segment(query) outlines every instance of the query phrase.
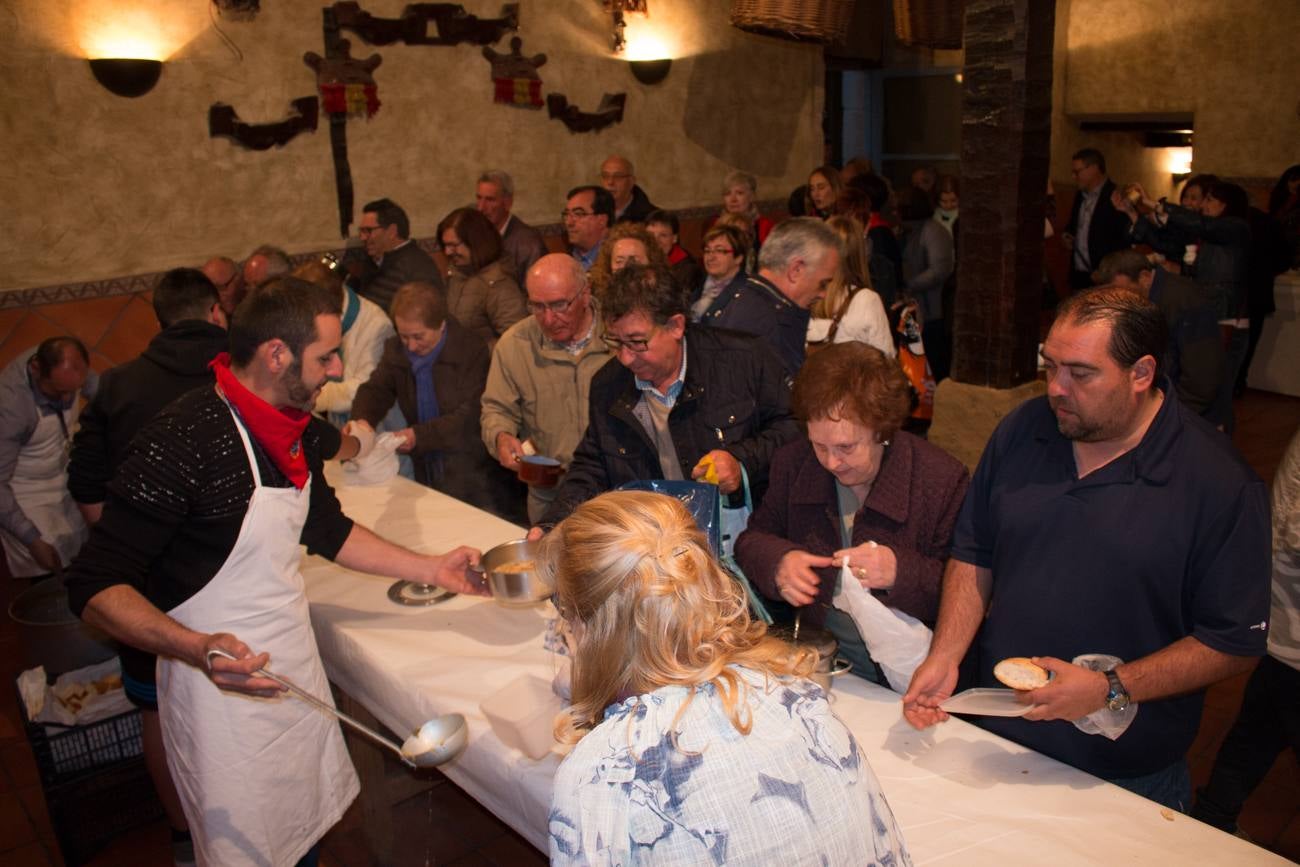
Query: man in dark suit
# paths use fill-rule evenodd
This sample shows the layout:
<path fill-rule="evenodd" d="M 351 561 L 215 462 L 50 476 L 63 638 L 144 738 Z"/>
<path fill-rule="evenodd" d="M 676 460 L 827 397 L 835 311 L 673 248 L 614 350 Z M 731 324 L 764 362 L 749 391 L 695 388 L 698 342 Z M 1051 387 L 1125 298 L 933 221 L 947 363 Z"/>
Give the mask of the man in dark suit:
<path fill-rule="evenodd" d="M 377 304 L 387 313 L 396 290 L 406 283 L 427 282 L 440 289 L 445 289 L 443 278 L 432 258 L 409 238 L 409 220 L 404 210 L 391 200 L 384 198 L 365 204 L 358 230 L 370 261 L 361 262 L 359 294 Z"/>
<path fill-rule="evenodd" d="M 1086 147 L 1073 155 L 1071 172 L 1078 186 L 1069 222 L 1061 238 L 1066 248 L 1071 251 L 1070 286 L 1073 291 L 1090 288 L 1092 284 L 1091 275 L 1107 254 L 1130 247 L 1128 219 L 1111 204 L 1111 194 L 1116 185 L 1107 177 L 1104 154 L 1095 149 Z"/>

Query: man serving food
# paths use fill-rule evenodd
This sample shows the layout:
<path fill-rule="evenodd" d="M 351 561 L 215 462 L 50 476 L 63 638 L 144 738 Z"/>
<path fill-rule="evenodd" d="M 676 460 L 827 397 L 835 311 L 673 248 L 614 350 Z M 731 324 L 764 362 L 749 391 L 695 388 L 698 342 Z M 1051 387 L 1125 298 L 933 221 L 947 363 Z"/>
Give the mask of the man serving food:
<path fill-rule="evenodd" d="M 328 702 L 329 691 L 312 632 L 299 564 L 299 544 L 348 568 L 437 585 L 461 593 L 484 593 L 466 570 L 478 562 L 479 552 L 462 547 L 441 555 L 421 555 L 389 543 L 347 518 L 323 475 L 319 443 L 306 422 L 323 383 L 340 375 L 340 317 L 324 291 L 288 276 L 262 286 L 240 304 L 230 332 L 230 352 L 212 363 L 217 386 L 197 388 L 174 402 L 141 431 L 110 487 L 102 517 L 67 577 L 73 610 L 115 638 L 159 656 L 158 699 L 169 763 L 191 828 L 200 865 L 312 863 L 313 848 L 356 795 L 359 787 L 336 722 L 303 702 L 279 696 L 278 684 L 255 673 L 267 666 Z"/>
<path fill-rule="evenodd" d="M 915 673 L 903 701 L 905 717 L 919 729 L 948 718 L 939 705 L 957 688 L 959 662 L 966 656 L 978 686 L 995 686 L 994 665 L 1022 655 L 1052 675 L 1050 683 L 1019 693 L 1030 707 L 1023 718 L 980 719 L 980 726 L 1171 807 L 1185 810 L 1191 799 L 1186 753 L 1197 733 L 1205 687 L 1249 668 L 1265 650 L 1269 606 L 1270 528 L 1265 487 L 1220 433 L 1176 399 L 1161 370 L 1168 330 L 1159 308 L 1133 292 L 1113 288 L 1078 294 L 1064 303 L 1045 342 L 1048 396 L 1026 402 L 1002 421 L 985 449 L 957 522 L 931 651 Z M 1071 723 L 1106 709 L 1117 712 L 1138 702 L 1131 725 L 1114 740 L 1082 731 Z M 1072 662 L 1084 654 L 1102 654 L 1122 660 L 1100 672 Z"/>

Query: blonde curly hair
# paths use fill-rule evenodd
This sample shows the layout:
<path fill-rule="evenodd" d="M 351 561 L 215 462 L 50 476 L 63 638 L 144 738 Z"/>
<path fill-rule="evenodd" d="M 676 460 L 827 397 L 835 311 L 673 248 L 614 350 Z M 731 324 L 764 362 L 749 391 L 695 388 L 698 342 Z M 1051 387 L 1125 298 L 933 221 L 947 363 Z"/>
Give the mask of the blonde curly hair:
<path fill-rule="evenodd" d="M 597 299 L 601 297 L 613 274 L 612 262 L 613 246 L 618 240 L 633 239 L 641 242 L 646 250 L 649 265 L 668 268 L 667 259 L 662 250 L 642 223 L 618 223 L 610 229 L 601 245 L 600 249 L 588 275 L 593 294 Z"/>
<path fill-rule="evenodd" d="M 573 658 L 571 707 L 556 721 L 555 736 L 561 743 L 575 743 L 602 720 L 606 707 L 622 698 L 641 695 L 670 684 L 694 688 L 707 683 L 714 686 L 727 716 L 739 733 L 748 734 L 752 722 L 746 710 L 747 685 L 730 667 L 738 665 L 774 676 L 807 675 L 815 662 L 813 650 L 796 648 L 768 634 L 765 623 L 751 619 L 743 589 L 719 567 L 692 516 L 677 498 L 650 492 L 613 491 L 585 502 L 544 539 L 538 561 L 540 571 L 553 582 L 560 614 L 573 626 L 577 641 Z"/>

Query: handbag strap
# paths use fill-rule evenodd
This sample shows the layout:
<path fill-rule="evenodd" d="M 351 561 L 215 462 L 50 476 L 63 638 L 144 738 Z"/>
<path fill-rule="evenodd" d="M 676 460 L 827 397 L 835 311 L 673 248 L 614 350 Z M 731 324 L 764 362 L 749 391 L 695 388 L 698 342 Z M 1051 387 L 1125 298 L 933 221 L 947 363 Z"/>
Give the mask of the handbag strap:
<path fill-rule="evenodd" d="M 846 314 L 849 307 L 854 297 L 863 287 L 854 286 L 850 288 L 848 295 L 839 309 L 833 317 L 824 343 L 830 344 L 834 343 L 834 338 L 837 332 L 842 319 Z"/>

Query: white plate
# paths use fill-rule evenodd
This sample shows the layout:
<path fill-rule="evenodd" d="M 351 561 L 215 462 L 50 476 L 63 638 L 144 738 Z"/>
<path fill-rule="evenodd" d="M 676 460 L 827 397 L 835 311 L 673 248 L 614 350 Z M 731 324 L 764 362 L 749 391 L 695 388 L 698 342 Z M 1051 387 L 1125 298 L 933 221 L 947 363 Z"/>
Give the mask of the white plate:
<path fill-rule="evenodd" d="M 1010 717 L 1022 716 L 1030 710 L 1032 705 L 1019 704 L 1015 690 L 996 688 L 972 688 L 957 694 L 944 701 L 940 706 L 945 712 L 987 716 Z"/>

